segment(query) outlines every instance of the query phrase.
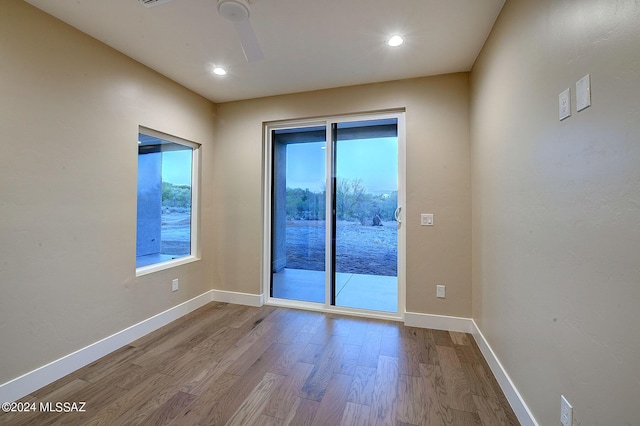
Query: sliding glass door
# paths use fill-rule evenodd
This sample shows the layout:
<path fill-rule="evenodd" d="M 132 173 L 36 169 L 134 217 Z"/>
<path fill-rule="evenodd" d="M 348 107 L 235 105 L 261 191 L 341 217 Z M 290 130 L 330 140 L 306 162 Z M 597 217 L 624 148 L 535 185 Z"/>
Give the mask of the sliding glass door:
<path fill-rule="evenodd" d="M 268 197 L 268 279 L 270 300 L 319 304 L 328 307 L 363 310 L 394 314 L 399 313 L 399 245 L 401 188 L 399 184 L 399 129 L 402 115 L 389 114 L 385 116 L 321 121 L 302 126 L 279 125 L 269 130 Z"/>

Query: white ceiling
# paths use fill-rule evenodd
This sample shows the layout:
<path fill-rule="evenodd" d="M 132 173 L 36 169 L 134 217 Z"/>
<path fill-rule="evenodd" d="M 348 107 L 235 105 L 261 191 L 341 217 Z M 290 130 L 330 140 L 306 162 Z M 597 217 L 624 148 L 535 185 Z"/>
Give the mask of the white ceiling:
<path fill-rule="evenodd" d="M 147 9 L 136 0 L 25 0 L 30 3 L 192 90 L 215 102 L 221 102 L 352 85 L 464 71 L 470 70 L 492 27 L 505 0 L 252 0 L 250 20 L 266 58 L 257 62 L 246 61 L 232 24 L 217 14 L 217 0 L 175 0 Z M 385 41 L 393 33 L 401 33 L 407 41 L 396 49 L 386 46 Z M 229 73 L 222 77 L 211 74 L 211 65 L 224 66 Z"/>

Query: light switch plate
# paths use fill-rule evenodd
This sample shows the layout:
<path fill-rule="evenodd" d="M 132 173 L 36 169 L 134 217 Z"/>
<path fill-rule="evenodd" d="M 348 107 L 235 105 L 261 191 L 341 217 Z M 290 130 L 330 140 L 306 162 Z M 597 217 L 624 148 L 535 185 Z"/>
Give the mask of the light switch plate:
<path fill-rule="evenodd" d="M 445 286 L 443 285 L 437 285 L 436 288 L 436 297 L 439 298 L 445 298 Z"/>
<path fill-rule="evenodd" d="M 568 88 L 560 94 L 559 97 L 559 120 L 561 121 L 571 116 L 571 101 L 570 103 L 571 95 L 570 88 Z"/>
<path fill-rule="evenodd" d="M 576 82 L 576 107 L 577 111 L 581 111 L 585 109 L 591 105 L 590 86 L 590 75 L 588 74 Z"/>
<path fill-rule="evenodd" d="M 561 395 L 561 426 L 573 426 L 573 408 L 571 405 L 563 395 Z"/>
<path fill-rule="evenodd" d="M 434 224 L 434 215 L 432 214 L 421 214 L 421 226 L 433 226 Z"/>

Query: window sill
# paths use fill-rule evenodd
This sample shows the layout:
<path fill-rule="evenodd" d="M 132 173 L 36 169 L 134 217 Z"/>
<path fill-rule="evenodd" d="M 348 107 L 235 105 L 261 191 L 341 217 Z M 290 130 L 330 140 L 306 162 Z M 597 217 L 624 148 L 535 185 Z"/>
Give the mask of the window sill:
<path fill-rule="evenodd" d="M 136 268 L 136 275 L 137 277 L 149 274 L 167 269 L 186 264 L 201 260 L 200 258 L 191 254 L 190 256 L 187 256 L 162 262 Z"/>

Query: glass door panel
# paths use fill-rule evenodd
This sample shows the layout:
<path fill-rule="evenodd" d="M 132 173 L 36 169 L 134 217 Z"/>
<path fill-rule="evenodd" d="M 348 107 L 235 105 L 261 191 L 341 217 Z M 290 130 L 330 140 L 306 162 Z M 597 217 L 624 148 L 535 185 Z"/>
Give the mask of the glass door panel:
<path fill-rule="evenodd" d="M 397 119 L 388 119 L 335 123 L 333 127 L 333 201 L 334 205 L 333 250 L 332 304 L 338 306 L 388 312 L 398 312 L 398 224 L 394 217 L 398 204 L 398 152 Z"/>
<path fill-rule="evenodd" d="M 271 279 L 270 296 L 275 298 L 324 303 L 326 292 L 326 175 L 326 132 L 324 126 L 275 130 L 271 134 L 272 140 L 271 264 Z"/>

